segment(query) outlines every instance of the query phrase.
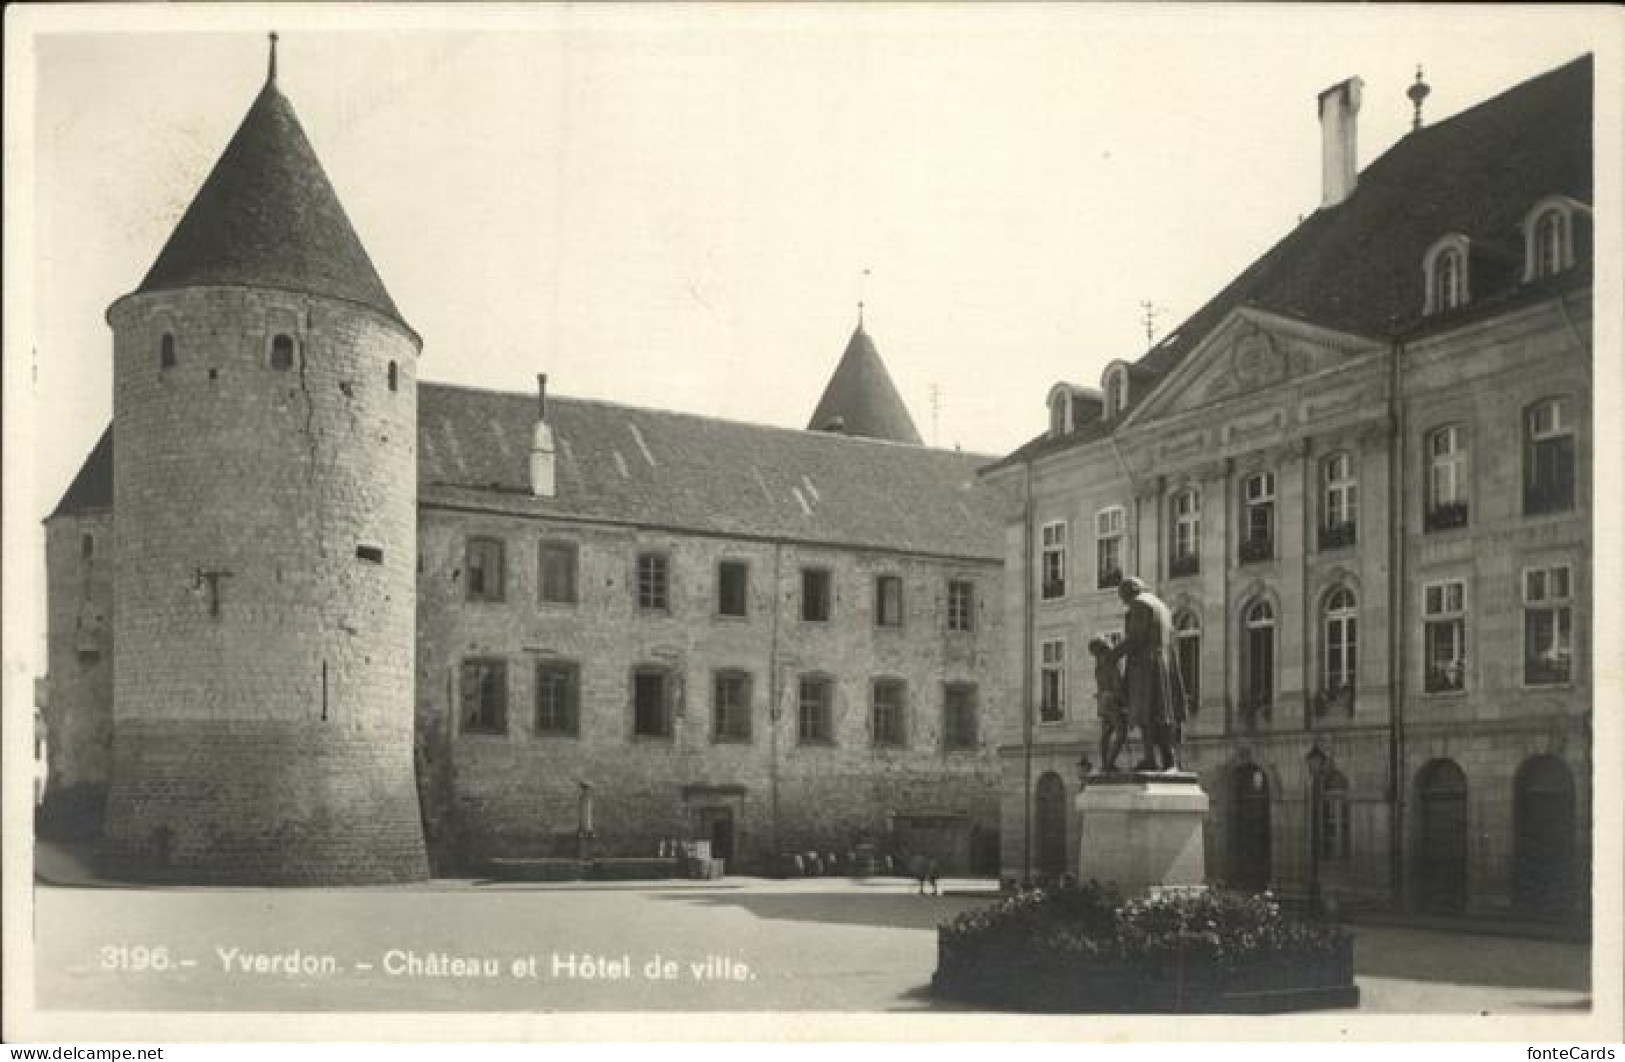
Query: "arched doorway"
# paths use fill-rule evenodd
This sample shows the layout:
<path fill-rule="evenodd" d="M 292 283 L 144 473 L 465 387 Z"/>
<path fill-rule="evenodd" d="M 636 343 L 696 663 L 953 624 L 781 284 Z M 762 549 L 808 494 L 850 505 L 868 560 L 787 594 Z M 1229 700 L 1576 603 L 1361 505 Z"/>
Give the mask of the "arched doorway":
<path fill-rule="evenodd" d="M 1036 810 L 1036 872 L 1043 878 L 1054 878 L 1073 869 L 1067 865 L 1067 840 L 1066 787 L 1059 775 L 1054 772 L 1046 772 L 1038 781 L 1035 798 Z"/>
<path fill-rule="evenodd" d="M 1459 912 L 1465 907 L 1467 895 L 1467 781 L 1459 766 L 1449 759 L 1431 761 L 1419 773 L 1417 782 L 1419 826 L 1417 840 L 1417 902 L 1424 911 Z"/>
<path fill-rule="evenodd" d="M 1228 879 L 1233 887 L 1258 892 L 1267 888 L 1271 877 L 1271 823 L 1269 778 L 1259 766 L 1244 763 L 1233 771 L 1231 787 L 1231 817 Z"/>
<path fill-rule="evenodd" d="M 1574 860 L 1575 798 L 1573 777 L 1568 767 L 1556 756 L 1539 755 L 1524 761 L 1517 774 L 1514 786 L 1512 896 L 1513 906 L 1524 915 L 1557 915 L 1572 907 L 1576 887 Z"/>

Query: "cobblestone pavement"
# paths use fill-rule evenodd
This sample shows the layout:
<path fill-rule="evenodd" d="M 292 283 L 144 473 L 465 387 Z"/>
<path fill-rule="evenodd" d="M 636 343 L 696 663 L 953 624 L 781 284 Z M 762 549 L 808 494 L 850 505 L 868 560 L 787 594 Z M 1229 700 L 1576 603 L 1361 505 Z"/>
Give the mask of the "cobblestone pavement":
<path fill-rule="evenodd" d="M 381 889 L 84 888 L 36 887 L 37 999 L 41 1007 L 96 1010 L 301 1011 L 887 1011 L 964 1010 L 932 999 L 928 992 L 938 922 L 992 899 L 987 882 L 945 882 L 946 895 L 921 897 L 902 879 L 778 881 L 731 879 L 721 882 L 628 883 L 610 886 L 548 886 L 454 882 Z M 1361 1011 L 1548 1014 L 1585 1009 L 1589 982 L 1589 947 L 1579 943 L 1385 927 L 1356 927 Z"/>

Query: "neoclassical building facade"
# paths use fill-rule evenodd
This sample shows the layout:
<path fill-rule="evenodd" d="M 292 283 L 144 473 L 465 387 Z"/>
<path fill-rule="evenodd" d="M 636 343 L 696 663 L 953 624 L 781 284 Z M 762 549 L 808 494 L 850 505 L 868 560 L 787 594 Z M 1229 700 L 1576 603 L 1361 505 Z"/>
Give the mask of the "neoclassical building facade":
<path fill-rule="evenodd" d="M 1417 909 L 1574 913 L 1588 903 L 1590 811 L 1591 60 L 1584 57 L 1437 124 L 1417 127 L 1362 171 L 1353 162 L 1361 82 L 1338 84 L 1320 96 L 1325 181 L 1323 205 L 1144 356 L 1110 362 L 1096 387 L 1060 382 L 1049 393 L 1047 431 L 984 472 L 1027 503 L 1006 529 L 1008 668 L 1029 711 L 1010 715 L 1001 745 L 1004 873 L 1041 876 L 1079 867 L 1073 792 L 1097 734 L 1088 638 L 1122 629 L 1115 584 L 1127 573 L 1144 578 L 1174 611 L 1180 664 L 1192 693 L 1184 756 L 1213 801 L 1206 839 L 1210 879 L 1243 887 Z"/>

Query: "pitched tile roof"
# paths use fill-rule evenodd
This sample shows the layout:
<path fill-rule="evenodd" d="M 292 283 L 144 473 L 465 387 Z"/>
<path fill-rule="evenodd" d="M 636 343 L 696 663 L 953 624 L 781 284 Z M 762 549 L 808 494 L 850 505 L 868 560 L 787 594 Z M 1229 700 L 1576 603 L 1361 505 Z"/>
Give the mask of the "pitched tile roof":
<path fill-rule="evenodd" d="M 104 431 L 50 516 L 52 518 L 63 515 L 111 509 L 113 500 L 113 430 L 110 424 Z"/>
<path fill-rule="evenodd" d="M 1475 261 L 1522 261 L 1522 236 L 1518 227 L 1536 200 L 1557 193 L 1588 203 L 1592 200 L 1592 58 L 1588 55 L 1534 78 L 1446 120 L 1410 133 L 1360 172 L 1354 193 L 1339 206 L 1317 210 L 1228 284 L 1136 364 L 1154 380 L 1163 377 L 1236 308 L 1249 305 L 1351 333 L 1383 338 L 1415 328 L 1424 307 L 1423 255 L 1440 238 L 1453 232 L 1467 236 L 1474 249 Z M 1102 431 L 1052 440 L 1042 435 L 1019 448 L 993 467 L 1081 444 Z M 1492 270 L 1501 290 L 1483 288 L 1475 274 L 1473 303 L 1502 296 L 1519 280 L 1515 268 Z M 1154 387 L 1137 385 L 1135 401 Z"/>
<path fill-rule="evenodd" d="M 860 323 L 855 330 L 808 424 L 809 429 L 822 431 L 835 430 L 846 434 L 920 445 L 921 438 L 871 338 Z M 839 427 L 830 427 L 838 419 Z"/>
<path fill-rule="evenodd" d="M 290 104 L 271 80 L 267 82 L 137 290 L 147 292 L 210 284 L 256 285 L 343 299 L 362 304 L 405 324 L 350 223 Z"/>
<path fill-rule="evenodd" d="M 529 490 L 529 450 L 536 410 L 535 396 L 424 382 L 419 388 L 419 505 L 663 528 L 689 532 L 1000 561 L 1006 492 L 979 480 L 975 473 L 991 456 L 789 429 L 549 395 L 547 406 L 557 445 L 556 495 L 537 499 Z M 112 508 L 112 428 L 94 448 L 51 517 Z"/>
<path fill-rule="evenodd" d="M 419 389 L 419 503 L 677 529 L 685 531 L 992 560 L 1001 559 L 1004 493 L 977 480 L 976 471 L 989 457 L 830 433 L 794 430 L 588 400 L 548 397 L 548 415 L 557 439 L 556 496 L 536 499 L 529 491 L 529 446 L 536 413 L 535 396 L 425 383 Z"/>

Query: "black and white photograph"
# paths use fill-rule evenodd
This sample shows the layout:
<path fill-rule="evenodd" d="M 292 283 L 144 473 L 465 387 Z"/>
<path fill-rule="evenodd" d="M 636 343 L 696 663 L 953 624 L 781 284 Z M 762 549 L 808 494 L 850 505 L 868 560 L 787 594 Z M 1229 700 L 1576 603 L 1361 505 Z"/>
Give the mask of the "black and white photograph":
<path fill-rule="evenodd" d="M 1521 5 L 563 4 L 543 5 L 90 5 L 7 10 L 5 133 L 5 1041 L 9 1043 L 588 1040 L 1619 1042 L 1621 1035 L 1620 560 L 1622 18 L 1619 9 Z"/>

